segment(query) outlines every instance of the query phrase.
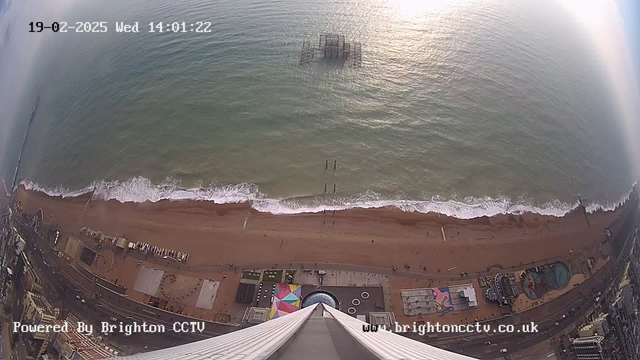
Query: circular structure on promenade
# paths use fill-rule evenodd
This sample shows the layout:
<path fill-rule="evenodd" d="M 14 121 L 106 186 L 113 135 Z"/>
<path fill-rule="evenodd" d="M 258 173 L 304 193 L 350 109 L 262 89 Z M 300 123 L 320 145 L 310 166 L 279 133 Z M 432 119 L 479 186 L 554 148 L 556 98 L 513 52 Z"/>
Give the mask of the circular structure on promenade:
<path fill-rule="evenodd" d="M 305 296 L 302 302 L 302 308 L 305 308 L 314 304 L 318 303 L 322 303 L 332 307 L 338 309 L 339 302 L 336 297 L 332 294 L 328 292 L 324 291 L 315 291 Z"/>
<path fill-rule="evenodd" d="M 553 264 L 553 269 L 558 287 L 558 288 L 562 288 L 568 285 L 569 282 L 571 277 L 570 272 L 568 268 L 564 263 L 560 262 L 555 262 L 557 263 Z"/>
<path fill-rule="evenodd" d="M 370 295 L 367 291 L 363 291 L 361 294 L 361 298 L 366 300 L 367 299 L 371 296 Z"/>
<path fill-rule="evenodd" d="M 349 307 L 347 311 L 348 313 L 348 314 L 352 315 L 356 314 L 356 309 L 353 307 Z"/>
<path fill-rule="evenodd" d="M 352 302 L 351 302 L 353 306 L 357 306 L 360 305 L 360 300 L 356 298 L 352 299 Z"/>
<path fill-rule="evenodd" d="M 540 298 L 549 291 L 563 288 L 567 286 L 571 277 L 570 269 L 563 262 L 555 262 L 554 264 L 541 266 L 532 271 L 527 272 L 523 280 L 523 290 L 527 297 L 534 299 Z"/>
<path fill-rule="evenodd" d="M 164 299 L 172 301 L 182 301 L 197 293 L 197 292 L 201 285 L 203 280 L 198 278 L 191 277 L 170 273 L 165 273 L 160 283 L 159 287 L 160 293 Z"/>

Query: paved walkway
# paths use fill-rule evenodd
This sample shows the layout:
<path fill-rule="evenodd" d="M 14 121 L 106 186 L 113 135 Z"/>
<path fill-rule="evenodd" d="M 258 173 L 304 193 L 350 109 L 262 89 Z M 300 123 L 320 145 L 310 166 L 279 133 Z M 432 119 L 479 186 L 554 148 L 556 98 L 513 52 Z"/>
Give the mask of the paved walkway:
<path fill-rule="evenodd" d="M 191 266 L 171 260 L 167 260 L 148 254 L 144 254 L 137 250 L 131 250 L 125 254 L 125 257 L 130 257 L 144 262 L 192 272 L 212 273 L 219 272 L 271 269 L 292 269 L 303 270 L 307 269 L 320 270 L 336 270 L 362 272 L 392 276 L 420 279 L 452 280 L 473 279 L 494 274 L 505 271 L 511 272 L 523 270 L 556 262 L 566 260 L 560 257 L 556 257 L 525 264 L 503 268 L 497 265 L 490 271 L 471 273 L 461 276 L 460 273 L 451 274 L 415 272 L 398 269 L 394 271 L 393 269 L 352 264 L 321 262 L 317 263 L 309 262 L 263 262 L 237 263 L 214 266 Z M 94 247 L 96 244 L 85 244 L 85 246 Z M 501 269 L 499 272 L 494 269 Z M 103 244 L 102 248 L 106 248 Z"/>

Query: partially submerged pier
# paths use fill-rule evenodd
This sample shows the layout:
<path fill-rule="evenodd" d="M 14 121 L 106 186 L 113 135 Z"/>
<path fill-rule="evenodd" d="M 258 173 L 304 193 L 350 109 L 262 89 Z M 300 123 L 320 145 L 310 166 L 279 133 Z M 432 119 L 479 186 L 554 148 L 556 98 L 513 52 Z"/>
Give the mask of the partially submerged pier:
<path fill-rule="evenodd" d="M 305 65 L 316 59 L 322 58 L 327 59 L 336 59 L 348 62 L 350 66 L 356 67 L 360 67 L 362 63 L 361 52 L 361 42 L 355 42 L 351 43 L 345 41 L 345 36 L 337 34 L 322 34 L 319 38 L 318 46 L 314 47 L 310 41 L 303 41 L 300 57 L 300 65 Z"/>

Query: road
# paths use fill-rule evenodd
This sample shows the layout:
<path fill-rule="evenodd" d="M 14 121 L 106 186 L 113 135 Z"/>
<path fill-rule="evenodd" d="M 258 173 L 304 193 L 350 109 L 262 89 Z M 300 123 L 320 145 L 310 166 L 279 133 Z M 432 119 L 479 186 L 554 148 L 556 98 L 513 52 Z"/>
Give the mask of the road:
<path fill-rule="evenodd" d="M 505 356 L 498 351 L 505 348 L 508 354 L 520 351 L 551 338 L 565 329 L 566 325 L 571 324 L 590 313 L 596 304 L 594 299 L 598 293 L 606 294 L 615 283 L 616 285 L 624 272 L 625 264 L 629 259 L 629 252 L 625 250 L 617 260 L 606 265 L 594 275 L 587 279 L 582 284 L 559 297 L 549 302 L 515 316 L 483 323 L 488 323 L 492 325 L 492 329 L 497 329 L 498 324 L 513 324 L 516 329 L 521 329 L 524 324 L 534 323 L 538 325 L 538 332 L 530 334 L 519 333 L 487 334 L 476 335 L 475 337 L 465 336 L 469 340 L 464 340 L 464 335 L 457 335 L 455 339 L 447 338 L 441 340 L 429 341 L 429 344 L 477 358 L 489 359 Z M 625 247 L 631 247 L 633 231 L 628 234 Z M 486 346 L 485 341 L 490 341 L 492 345 Z M 559 325 L 555 324 L 559 320 Z M 563 314 L 566 318 L 562 319 Z"/>
<path fill-rule="evenodd" d="M 614 264 L 610 263 L 582 284 L 556 299 L 520 314 L 484 322 L 496 329 L 499 324 L 513 324 L 517 330 L 521 325 L 533 322 L 538 325 L 538 333 L 525 335 L 521 333 L 501 334 L 482 334 L 470 336 L 454 334 L 437 339 L 416 339 L 430 344 L 467 355 L 482 358 L 493 358 L 503 356 L 498 350 L 505 348 L 511 353 L 521 350 L 546 340 L 562 330 L 565 326 L 555 326 L 556 319 L 567 316 L 561 323 L 568 324 L 587 314 L 594 302 L 592 296 L 584 296 L 606 290 L 615 267 L 615 277 L 619 276 L 624 267 L 614 265 L 622 263 L 625 257 L 621 256 Z M 30 249 L 35 249 L 34 257 L 42 269 L 48 268 L 41 262 L 44 258 L 48 263 L 52 272 L 43 271 L 48 278 L 48 283 L 55 284 L 58 291 L 65 294 L 67 302 L 74 303 L 76 295 L 86 300 L 87 304 L 80 306 L 89 309 L 83 313 L 94 312 L 88 317 L 103 320 L 113 316 L 124 322 L 138 321 L 165 325 L 169 330 L 175 321 L 202 321 L 166 311 L 137 302 L 122 295 L 90 274 L 83 274 L 57 255 L 48 242 L 23 223 L 16 221 L 17 228 L 24 234 Z M 137 251 L 131 251 L 125 255 L 147 261 L 151 261 L 172 267 L 205 272 L 277 267 L 294 267 L 352 271 L 363 271 L 393 275 L 419 278 L 432 276 L 427 274 L 366 267 L 346 264 L 308 263 L 263 263 L 235 265 L 223 265 L 216 267 L 189 267 L 183 264 L 147 256 Z M 173 342 L 178 341 L 187 342 L 227 333 L 240 327 L 206 321 L 204 334 L 165 334 Z M 460 279 L 460 276 L 442 275 L 438 278 Z M 484 274 L 471 274 L 464 278 L 473 278 Z M 65 281 L 72 285 L 65 289 L 63 285 Z M 490 341 L 493 345 L 485 346 L 485 341 Z M 64 276 L 64 281 L 54 271 Z M 543 263 L 548 263 L 556 260 L 547 260 Z M 171 345 L 165 342 L 163 347 Z"/>
<path fill-rule="evenodd" d="M 44 277 L 43 281 L 46 286 L 45 291 L 50 299 L 52 294 L 58 299 L 52 305 L 60 306 L 62 314 L 72 313 L 84 321 L 94 325 L 94 329 L 98 330 L 101 322 L 114 317 L 126 324 L 131 324 L 133 319 L 122 312 L 111 309 L 107 310 L 104 306 L 87 295 L 88 291 L 75 283 L 69 284 L 60 270 L 54 263 L 52 259 L 47 260 L 47 265 L 42 261 L 44 257 L 38 250 L 34 251 L 32 246 L 28 249 L 32 254 L 31 258 L 37 267 L 42 269 L 41 273 Z M 110 335 L 111 341 L 115 342 L 118 348 L 132 352 L 138 352 L 148 349 L 158 349 L 190 342 L 198 339 L 179 337 L 172 333 L 149 336 L 145 334 L 132 334 L 131 336 L 116 333 Z M 16 299 L 21 297 L 23 290 L 18 289 Z M 77 298 L 85 299 L 84 303 Z M 19 306 L 15 310 L 22 310 Z"/>
<path fill-rule="evenodd" d="M 168 329 L 166 333 L 153 336 L 162 347 L 204 339 L 237 330 L 240 326 L 201 320 L 173 313 L 138 302 L 120 294 L 102 285 L 93 279 L 85 276 L 59 256 L 49 245 L 47 240 L 41 237 L 29 227 L 19 221 L 14 221 L 15 226 L 21 233 L 27 243 L 27 247 L 33 254 L 32 258 L 45 278 L 44 284 L 49 284 L 60 297 L 61 302 L 83 318 L 88 319 L 96 324 L 113 317 L 126 324 L 146 322 L 152 324 L 164 325 Z M 175 322 L 191 322 L 193 321 L 204 322 L 205 326 L 203 333 L 174 333 L 172 327 Z M 135 343 L 132 335 L 129 342 Z M 84 303 L 76 298 L 85 299 Z"/>

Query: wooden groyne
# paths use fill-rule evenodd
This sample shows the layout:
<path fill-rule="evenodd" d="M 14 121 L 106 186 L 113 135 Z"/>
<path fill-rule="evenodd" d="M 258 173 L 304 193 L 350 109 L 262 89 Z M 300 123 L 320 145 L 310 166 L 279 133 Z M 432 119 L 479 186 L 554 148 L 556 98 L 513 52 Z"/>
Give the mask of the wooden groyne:
<path fill-rule="evenodd" d="M 25 147 L 30 129 L 33 119 L 34 119 L 39 102 L 40 96 L 38 95 L 33 106 L 30 117 L 28 125 L 19 155 L 12 183 L 11 190 L 11 194 L 15 190 L 17 177 L 22 157 Z"/>

